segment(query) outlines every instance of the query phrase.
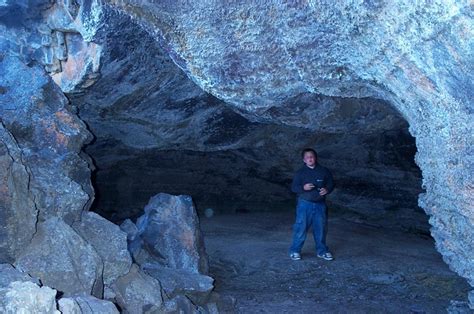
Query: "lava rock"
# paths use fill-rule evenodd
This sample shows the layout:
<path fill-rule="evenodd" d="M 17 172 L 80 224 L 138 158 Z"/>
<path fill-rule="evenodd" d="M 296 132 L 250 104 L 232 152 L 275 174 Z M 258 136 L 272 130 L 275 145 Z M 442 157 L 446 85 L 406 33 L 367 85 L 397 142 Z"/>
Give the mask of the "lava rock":
<path fill-rule="evenodd" d="M 64 314 L 116 314 L 120 313 L 117 308 L 112 302 L 104 300 L 98 299 L 92 296 L 77 296 L 69 298 L 62 298 L 58 300 L 59 310 Z"/>
<path fill-rule="evenodd" d="M 19 281 L 15 281 L 10 283 L 8 287 L 4 287 L 0 288 L 0 312 L 5 313 L 60 313 L 56 308 L 56 290 L 46 286 L 40 287 L 36 284 L 28 281 L 24 282 Z"/>
<path fill-rule="evenodd" d="M 62 292 L 67 296 L 78 294 L 93 295 L 98 297 L 102 297 L 103 285 L 102 277 L 103 269 L 103 264 L 101 259 L 92 246 L 82 238 L 68 225 L 61 218 L 51 218 L 46 221 L 38 224 L 38 230 L 30 244 L 19 257 L 15 263 L 15 267 L 40 279 L 43 284 L 54 288 Z"/>
<path fill-rule="evenodd" d="M 120 226 L 120 229 L 126 233 L 127 235 L 127 241 L 134 241 L 138 234 L 138 230 L 136 226 L 130 219 L 126 219 Z"/>
<path fill-rule="evenodd" d="M 27 282 L 25 281 L 36 283 L 34 284 L 40 285 L 40 282 L 36 279 L 25 273 L 19 271 L 9 264 L 0 264 L 0 288 L 4 288 L 9 286 L 9 284 L 16 281 L 17 282 Z"/>
<path fill-rule="evenodd" d="M 28 245 L 35 232 L 38 211 L 34 203 L 34 197 L 29 188 L 28 183 L 31 179 L 27 168 L 23 165 L 21 157 L 21 151 L 11 133 L 0 123 L 0 219 L 1 223 L 0 228 L 0 262 L 13 262 L 24 247 Z"/>
<path fill-rule="evenodd" d="M 175 296 L 173 299 L 165 301 L 163 308 L 163 313 L 199 313 L 198 308 L 198 307 L 193 304 L 188 298 L 182 295 L 177 295 L 179 296 Z"/>
<path fill-rule="evenodd" d="M 184 270 L 161 267 L 154 265 L 145 265 L 141 267 L 147 274 L 158 280 L 161 284 L 163 289 L 168 297 L 172 298 L 178 295 L 184 295 L 190 299 L 195 304 L 203 305 L 207 303 L 210 297 L 210 295 L 214 287 L 213 285 L 214 279 L 208 276 L 194 273 Z"/>
<path fill-rule="evenodd" d="M 10 186 L 6 194 L 13 198 L 11 202 L 14 210 L 18 204 L 29 205 L 28 199 L 34 200 L 34 207 L 39 211 L 37 220 L 43 221 L 51 217 L 61 217 L 69 224 L 80 218 L 81 212 L 90 205 L 93 190 L 90 181 L 90 173 L 89 164 L 79 156 L 82 147 L 86 141 L 90 140 L 91 135 L 87 130 L 85 124 L 73 113 L 68 109 L 68 100 L 41 67 L 36 65 L 27 65 L 18 58 L 6 55 L 0 58 L 0 85 L 3 91 L 0 95 L 0 114 L 3 126 L 8 130 L 17 143 L 19 150 L 12 150 L 12 154 L 19 154 L 14 151 L 21 152 L 21 163 L 28 173 L 28 178 L 18 169 L 18 164 L 14 167 L 16 187 Z M 19 234 L 22 245 L 31 232 L 25 229 L 31 227 L 31 217 L 35 209 L 27 209 L 28 213 L 23 210 L 18 211 L 17 215 L 23 215 L 25 220 L 24 234 Z M 4 130 L 2 132 L 2 142 L 7 140 Z M 2 194 L 0 204 L 4 203 Z M 15 157 L 16 164 L 20 161 Z M 24 185 L 29 185 L 26 191 Z M 2 224 L 6 222 L 8 215 Z"/>
<path fill-rule="evenodd" d="M 156 262 L 170 268 L 185 270 L 195 273 L 207 274 L 209 269 L 207 256 L 199 225 L 199 221 L 190 196 L 177 196 L 161 193 L 151 198 L 148 204 L 145 208 L 145 214 L 138 218 L 137 223 L 137 227 L 145 249 L 152 255 Z"/>
<path fill-rule="evenodd" d="M 118 277 L 127 274 L 133 261 L 127 248 L 127 235 L 116 225 L 97 214 L 93 212 L 84 212 L 81 217 L 80 221 L 76 222 L 72 225 L 73 229 L 85 240 L 92 246 L 101 258 L 104 264 L 103 276 L 104 284 L 110 286 Z"/>
<path fill-rule="evenodd" d="M 116 301 L 126 313 L 139 314 L 149 311 L 158 311 L 161 307 L 163 303 L 162 292 L 160 282 L 146 274 L 142 272 L 136 264 L 133 264 L 129 273 L 117 279 L 114 283 L 112 287 L 116 295 Z"/>

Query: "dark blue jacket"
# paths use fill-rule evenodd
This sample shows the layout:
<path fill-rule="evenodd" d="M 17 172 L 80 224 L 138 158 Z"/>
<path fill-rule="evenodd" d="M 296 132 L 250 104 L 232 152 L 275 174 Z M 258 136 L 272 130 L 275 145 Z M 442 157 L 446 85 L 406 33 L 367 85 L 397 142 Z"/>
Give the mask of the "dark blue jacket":
<path fill-rule="evenodd" d="M 294 177 L 292 184 L 292 191 L 298 194 L 298 197 L 312 202 L 325 202 L 325 196 L 319 195 L 319 188 L 325 187 L 328 191 L 328 194 L 332 192 L 334 188 L 333 178 L 331 172 L 327 168 L 320 165 L 316 164 L 313 170 L 305 165 L 297 171 Z M 304 191 L 303 186 L 307 183 L 313 183 L 316 187 L 309 191 Z"/>

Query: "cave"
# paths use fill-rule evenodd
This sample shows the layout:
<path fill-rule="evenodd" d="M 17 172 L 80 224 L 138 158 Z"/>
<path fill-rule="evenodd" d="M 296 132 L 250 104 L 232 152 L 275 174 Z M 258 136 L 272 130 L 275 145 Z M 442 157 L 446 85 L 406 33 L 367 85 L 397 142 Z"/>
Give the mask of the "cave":
<path fill-rule="evenodd" d="M 4 52 L 0 55 L 1 155 L 0 207 L 3 220 L 0 249 L 4 274 L 29 282 L 28 293 L 49 294 L 50 309 L 58 307 L 63 313 L 87 306 L 106 313 L 183 312 L 295 312 L 356 311 L 414 312 L 467 311 L 473 308 L 473 183 L 472 35 L 473 26 L 468 4 L 421 3 L 414 5 L 370 2 L 333 4 L 299 1 L 276 4 L 233 4 L 141 1 L 33 1 L 27 4 L 0 3 L 0 25 L 8 35 L 0 40 Z M 328 263 L 317 258 L 309 236 L 302 252 L 303 261 L 290 261 L 288 253 L 297 198 L 290 188 L 295 171 L 302 166 L 301 150 L 309 147 L 317 150 L 318 162 L 332 171 L 336 187 L 328 197 L 329 229 L 328 240 L 336 259 Z M 78 276 L 80 284 L 64 284 L 55 276 L 53 267 L 34 260 L 46 249 L 73 252 L 72 243 L 84 250 L 62 257 L 75 268 L 64 276 L 93 264 L 94 273 Z M 192 213 L 155 225 L 156 219 L 166 219 L 175 207 L 192 208 Z M 6 282 L 0 287 L 21 301 L 20 289 Z M 134 300 L 126 292 L 139 283 L 145 292 Z M 5 310 L 10 299 L 0 291 L 0 306 Z M 164 243 L 175 249 L 158 249 Z M 167 204 L 160 214 L 159 201 Z M 103 256 L 117 254 L 111 261 Z"/>

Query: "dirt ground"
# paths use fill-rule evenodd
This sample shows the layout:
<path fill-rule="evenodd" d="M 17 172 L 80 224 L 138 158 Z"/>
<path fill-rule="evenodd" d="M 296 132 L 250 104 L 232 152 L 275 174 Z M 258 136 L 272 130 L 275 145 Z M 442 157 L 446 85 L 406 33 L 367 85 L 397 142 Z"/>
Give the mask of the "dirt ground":
<path fill-rule="evenodd" d="M 224 296 L 233 296 L 236 300 L 236 313 L 445 313 L 452 300 L 465 302 L 470 288 L 466 281 L 450 270 L 436 250 L 432 238 L 422 234 L 407 233 L 400 230 L 371 225 L 336 214 L 330 214 L 329 223 L 328 245 L 334 256 L 335 261 L 326 261 L 316 257 L 311 232 L 309 234 L 302 252 L 302 261 L 291 261 L 287 255 L 291 239 L 291 230 L 294 219 L 293 210 L 285 212 L 269 213 L 245 213 L 218 215 L 210 218 L 200 218 L 210 262 L 211 275 L 215 278 L 216 292 Z"/>

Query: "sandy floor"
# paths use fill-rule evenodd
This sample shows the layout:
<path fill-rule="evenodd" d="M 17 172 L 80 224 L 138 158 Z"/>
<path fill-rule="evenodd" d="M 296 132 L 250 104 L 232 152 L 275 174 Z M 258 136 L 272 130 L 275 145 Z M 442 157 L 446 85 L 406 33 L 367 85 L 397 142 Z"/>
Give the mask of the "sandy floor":
<path fill-rule="evenodd" d="M 217 215 L 211 218 L 201 218 L 201 224 L 210 261 L 211 274 L 216 280 L 216 291 L 222 295 L 231 295 L 237 300 L 236 309 L 238 313 L 376 313 L 445 313 L 452 300 L 465 301 L 469 287 L 466 281 L 450 271 L 435 248 L 433 240 L 427 236 L 405 233 L 398 230 L 375 227 L 351 220 L 341 215 L 330 215 L 328 244 L 335 257 L 334 261 L 325 261 L 316 257 L 314 251 L 314 244 L 310 233 L 303 249 L 301 261 L 291 261 L 287 254 L 291 238 L 291 229 L 294 218 L 292 212 L 281 213 L 246 213 L 227 215 Z"/>

